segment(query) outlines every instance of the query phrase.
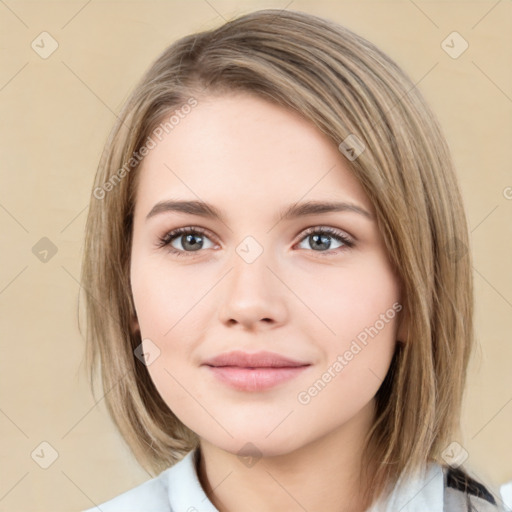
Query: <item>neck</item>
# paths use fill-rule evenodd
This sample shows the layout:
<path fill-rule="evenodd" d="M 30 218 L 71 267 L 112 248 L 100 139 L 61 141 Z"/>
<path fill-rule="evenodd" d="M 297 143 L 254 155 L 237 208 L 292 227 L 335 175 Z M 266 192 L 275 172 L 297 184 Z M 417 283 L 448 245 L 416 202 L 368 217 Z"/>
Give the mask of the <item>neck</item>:
<path fill-rule="evenodd" d="M 237 454 L 218 447 L 203 439 L 200 440 L 200 460 L 198 470 L 199 479 L 209 499 L 220 512 L 274 512 L 278 510 L 297 512 L 320 510 L 324 512 L 364 512 L 362 494 L 368 485 L 359 479 L 362 452 L 366 435 L 373 421 L 373 400 L 348 422 L 334 430 L 291 452 L 270 456 L 264 455 L 252 465 L 244 465 Z"/>

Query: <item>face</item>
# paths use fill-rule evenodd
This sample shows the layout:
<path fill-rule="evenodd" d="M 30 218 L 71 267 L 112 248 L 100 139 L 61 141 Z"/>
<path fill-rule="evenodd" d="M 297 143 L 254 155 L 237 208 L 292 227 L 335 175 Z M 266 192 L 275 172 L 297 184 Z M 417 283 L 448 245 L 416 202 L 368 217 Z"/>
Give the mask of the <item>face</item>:
<path fill-rule="evenodd" d="M 368 409 L 388 369 L 399 334 L 400 288 L 388 259 L 371 202 L 350 171 L 337 146 L 309 122 L 294 113 L 246 93 L 198 98 L 198 105 L 153 148 L 143 161 L 136 197 L 130 277 L 137 318 L 149 373 L 161 396 L 177 417 L 203 440 L 235 454 L 250 441 L 263 455 L 285 454 L 341 429 Z M 283 216 L 289 207 L 307 202 L 346 203 L 337 209 L 295 210 L 296 215 Z M 192 201 L 210 205 L 221 217 L 205 215 L 203 209 L 184 204 Z M 242 357 L 215 361 L 211 359 L 237 350 Z M 165 201 L 185 202 L 178 209 Z"/>

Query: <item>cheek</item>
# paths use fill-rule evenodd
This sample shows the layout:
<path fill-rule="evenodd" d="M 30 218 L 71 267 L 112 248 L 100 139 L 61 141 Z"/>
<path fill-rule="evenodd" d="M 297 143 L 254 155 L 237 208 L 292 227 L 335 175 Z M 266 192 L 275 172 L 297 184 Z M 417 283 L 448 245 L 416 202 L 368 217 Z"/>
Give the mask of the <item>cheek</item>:
<path fill-rule="evenodd" d="M 143 337 L 171 335 L 170 329 L 174 329 L 179 321 L 186 320 L 187 313 L 197 306 L 201 299 L 207 292 L 207 282 L 199 279 L 192 271 L 192 266 L 178 269 L 166 264 L 162 257 L 152 261 L 148 258 L 143 262 L 135 259 L 132 264 L 131 277 L 132 293 L 141 331 Z"/>
<path fill-rule="evenodd" d="M 366 328 L 379 322 L 378 327 L 384 331 L 383 335 L 394 336 L 390 332 L 395 323 L 396 310 L 392 307 L 399 299 L 399 287 L 396 277 L 384 258 L 376 252 L 353 260 L 350 265 L 336 267 L 318 265 L 314 271 L 314 279 L 308 278 L 297 281 L 294 290 L 303 300 L 311 313 L 303 316 L 304 328 L 308 327 L 317 330 L 320 339 L 326 339 L 329 346 L 339 349 L 349 340 L 353 339 Z M 387 313 L 386 324 L 384 330 L 379 320 Z"/>
<path fill-rule="evenodd" d="M 328 334 L 316 340 L 322 345 L 325 357 L 315 374 L 303 386 L 297 395 L 297 401 L 302 412 L 310 417 L 324 418 L 326 430 L 349 420 L 371 401 L 380 387 L 389 369 L 396 346 L 396 328 L 400 307 L 399 303 L 391 301 L 396 298 L 389 296 L 387 301 L 381 297 L 375 297 L 372 303 L 368 301 L 368 295 L 362 295 L 363 308 L 355 307 L 350 300 L 338 301 L 337 310 L 332 312 L 332 325 L 337 335 Z M 352 298 L 356 298 L 358 293 L 353 293 Z"/>
<path fill-rule="evenodd" d="M 200 325 L 199 319 L 206 314 L 203 310 L 207 303 L 200 300 L 208 291 L 208 280 L 198 279 L 197 274 L 192 272 L 192 266 L 173 270 L 171 266 L 160 260 L 155 262 L 134 258 L 132 259 L 131 278 L 132 293 L 143 344 L 143 351 L 152 355 L 152 361 L 147 367 L 150 376 L 160 394 L 166 403 L 183 422 L 193 410 L 189 392 L 193 392 L 195 397 L 200 400 L 200 390 L 196 390 L 190 370 L 192 352 L 201 336 L 199 335 Z"/>
<path fill-rule="evenodd" d="M 311 403 L 311 409 L 328 409 L 330 404 L 345 404 L 340 414 L 354 412 L 374 396 L 388 371 L 396 345 L 396 332 L 401 306 L 398 301 L 400 296 L 398 283 L 394 274 L 385 259 L 376 254 L 358 261 L 357 266 L 335 269 L 328 267 L 322 271 L 319 267 L 315 273 L 315 285 L 308 294 L 308 305 L 318 318 L 308 314 L 302 322 L 303 332 L 310 332 L 313 325 L 317 331 L 316 342 L 324 354 L 321 366 L 311 383 L 311 394 L 306 387 L 303 402 Z"/>

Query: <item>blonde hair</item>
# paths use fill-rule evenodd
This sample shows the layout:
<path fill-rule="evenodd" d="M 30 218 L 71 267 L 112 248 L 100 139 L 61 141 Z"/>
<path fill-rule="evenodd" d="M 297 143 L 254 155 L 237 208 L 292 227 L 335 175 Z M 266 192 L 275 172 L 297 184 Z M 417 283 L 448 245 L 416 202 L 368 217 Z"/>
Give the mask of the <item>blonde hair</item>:
<path fill-rule="evenodd" d="M 82 275 L 87 307 L 86 360 L 92 388 L 99 358 L 105 400 L 113 420 L 140 464 L 153 475 L 175 463 L 198 444 L 197 435 L 181 423 L 160 397 L 145 367 L 133 353 L 141 342 L 140 332 L 131 328 L 135 313 L 129 278 L 134 202 L 139 164 L 157 126 L 173 127 L 161 121 L 192 108 L 203 95 L 245 90 L 299 113 L 331 138 L 336 147 L 352 135 L 364 144 L 364 151 L 347 163 L 373 203 L 390 259 L 400 280 L 407 333 L 406 339 L 398 341 L 390 369 L 376 395 L 376 418 L 368 437 L 362 467 L 372 488 L 367 490 L 367 505 L 387 493 L 403 472 L 415 471 L 431 460 L 442 462 L 440 454 L 459 432 L 461 407 L 468 361 L 473 343 L 473 289 L 467 225 L 462 201 L 447 144 L 436 119 L 417 88 L 399 66 L 373 44 L 341 25 L 303 12 L 266 9 L 240 16 L 215 29 L 183 37 L 163 51 L 139 82 L 123 108 L 103 152 L 94 182 L 86 228 Z"/>

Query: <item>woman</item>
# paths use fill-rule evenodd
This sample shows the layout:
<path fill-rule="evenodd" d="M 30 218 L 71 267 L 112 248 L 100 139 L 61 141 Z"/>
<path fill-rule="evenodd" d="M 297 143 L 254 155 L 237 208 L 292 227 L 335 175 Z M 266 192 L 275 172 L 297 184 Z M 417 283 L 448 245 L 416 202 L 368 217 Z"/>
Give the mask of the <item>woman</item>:
<path fill-rule="evenodd" d="M 493 495 L 461 466 L 468 454 L 460 444 L 460 411 L 468 361 L 473 344 L 473 291 L 466 219 L 447 144 L 430 109 L 405 73 L 373 44 L 334 22 L 296 11 L 260 10 L 238 18 L 214 30 L 184 37 L 165 50 L 146 73 L 127 102 L 107 144 L 95 180 L 88 217 L 82 281 L 87 292 L 87 358 L 92 378 L 99 359 L 106 402 L 113 419 L 139 462 L 156 477 L 100 506 L 101 510 L 153 510 L 242 512 L 247 510 L 400 511 L 500 510 Z"/>

